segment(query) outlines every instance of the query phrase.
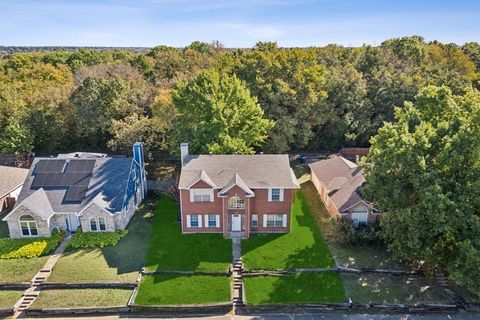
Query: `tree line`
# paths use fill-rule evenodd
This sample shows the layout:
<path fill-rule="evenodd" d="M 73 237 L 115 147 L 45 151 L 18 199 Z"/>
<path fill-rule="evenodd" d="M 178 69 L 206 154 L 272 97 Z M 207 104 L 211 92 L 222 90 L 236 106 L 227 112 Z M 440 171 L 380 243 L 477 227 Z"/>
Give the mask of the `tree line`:
<path fill-rule="evenodd" d="M 0 152 L 21 154 L 32 150 L 41 153 L 78 150 L 95 150 L 127 152 L 135 139 L 145 141 L 148 151 L 161 150 L 175 152 L 180 140 L 190 140 L 194 152 L 252 153 L 258 150 L 275 153 L 304 149 L 336 149 L 343 146 L 368 146 L 370 139 L 386 121 L 394 121 L 394 107 L 412 100 L 421 89 L 429 85 L 446 86 L 455 94 L 462 94 L 471 88 L 479 88 L 480 45 L 472 42 L 461 46 L 424 41 L 420 36 L 389 39 L 380 45 L 349 48 L 336 45 L 307 48 L 279 48 L 276 43 L 260 42 L 251 49 L 226 50 L 219 42 L 207 43 L 195 42 L 182 49 L 158 46 L 144 52 L 124 50 L 88 50 L 6 54 L 0 58 Z"/>

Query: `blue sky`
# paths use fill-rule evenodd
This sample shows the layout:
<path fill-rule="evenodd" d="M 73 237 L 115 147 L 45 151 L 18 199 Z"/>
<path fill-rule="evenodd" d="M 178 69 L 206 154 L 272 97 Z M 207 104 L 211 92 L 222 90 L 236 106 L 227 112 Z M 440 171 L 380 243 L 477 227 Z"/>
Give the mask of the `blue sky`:
<path fill-rule="evenodd" d="M 333 43 L 349 46 L 367 44 L 379 44 L 385 39 L 407 35 L 422 35 L 427 41 L 436 39 L 443 42 L 454 42 L 460 44 L 471 41 L 480 42 L 480 0 L 285 0 L 244 0 L 236 1 L 214 0 L 14 0 L 0 0 L 0 45 L 65 46 L 151 46 L 162 44 L 181 47 L 195 40 L 206 41 L 219 40 L 227 47 L 251 47 L 258 41 L 276 41 L 282 46 L 318 46 Z"/>

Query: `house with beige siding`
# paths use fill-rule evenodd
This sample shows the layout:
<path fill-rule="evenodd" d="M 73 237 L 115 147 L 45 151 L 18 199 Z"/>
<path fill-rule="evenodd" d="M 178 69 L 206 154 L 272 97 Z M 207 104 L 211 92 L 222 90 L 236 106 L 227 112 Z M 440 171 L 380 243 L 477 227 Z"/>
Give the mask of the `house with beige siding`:
<path fill-rule="evenodd" d="M 9 166 L 0 165 L 0 213 L 10 209 L 14 206 L 28 173 L 28 169 Z"/>
<path fill-rule="evenodd" d="M 328 158 L 314 162 L 309 165 L 311 176 L 311 180 L 318 192 L 321 199 L 330 215 L 334 218 L 342 218 L 350 220 L 354 226 L 366 225 L 375 223 L 381 214 L 372 204 L 364 200 L 360 193 L 360 189 L 365 181 L 362 168 L 356 164 L 348 160 L 341 156 L 333 155 Z"/>
<path fill-rule="evenodd" d="M 292 204 L 295 198 L 294 193 L 300 186 L 290 166 L 288 155 L 269 155 L 265 154 L 247 155 L 189 155 L 188 143 L 181 143 L 181 172 L 178 186 L 180 195 L 182 233 L 220 233 L 227 237 L 237 237 L 248 238 L 251 234 L 260 233 L 287 233 L 290 229 Z"/>
<path fill-rule="evenodd" d="M 14 208 L 2 220 L 7 222 L 11 238 L 32 237 L 48 237 L 54 229 L 73 232 L 79 229 L 85 232 L 99 232 L 114 231 L 124 229 L 147 193 L 146 174 L 144 168 L 144 152 L 142 143 L 136 143 L 133 147 L 133 157 L 115 157 L 104 154 L 80 152 L 59 155 L 53 158 L 35 158 L 23 184 Z"/>

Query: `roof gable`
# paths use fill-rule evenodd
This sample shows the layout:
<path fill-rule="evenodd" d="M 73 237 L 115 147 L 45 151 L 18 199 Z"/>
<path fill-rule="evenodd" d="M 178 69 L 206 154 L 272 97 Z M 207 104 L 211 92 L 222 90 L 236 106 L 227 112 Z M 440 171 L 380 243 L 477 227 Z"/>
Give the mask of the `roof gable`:
<path fill-rule="evenodd" d="M 243 180 L 239 175 L 240 174 L 236 173 L 234 175 L 224 188 L 220 191 L 220 195 L 225 195 L 228 191 L 229 190 L 235 186 L 237 186 L 243 190 L 244 190 L 247 196 L 253 196 L 254 193 Z"/>
<path fill-rule="evenodd" d="M 187 189 L 197 180 L 203 171 L 205 176 L 211 179 L 211 183 L 217 188 L 223 188 L 231 182 L 235 174 L 238 174 L 249 189 L 266 188 L 298 188 L 298 182 L 292 172 L 290 166 L 288 155 L 189 155 L 184 158 L 184 165 L 182 166 L 179 184 L 179 189 Z"/>

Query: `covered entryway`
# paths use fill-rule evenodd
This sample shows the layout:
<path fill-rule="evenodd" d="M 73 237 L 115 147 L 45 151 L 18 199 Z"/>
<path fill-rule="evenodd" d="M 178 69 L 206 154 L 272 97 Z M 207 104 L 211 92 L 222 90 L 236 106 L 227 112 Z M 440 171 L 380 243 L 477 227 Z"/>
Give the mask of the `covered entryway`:
<path fill-rule="evenodd" d="M 70 213 L 72 214 L 68 214 L 65 216 L 66 222 L 67 230 L 73 232 L 71 231 L 75 231 L 79 228 L 80 224 L 80 218 L 74 213 Z"/>

